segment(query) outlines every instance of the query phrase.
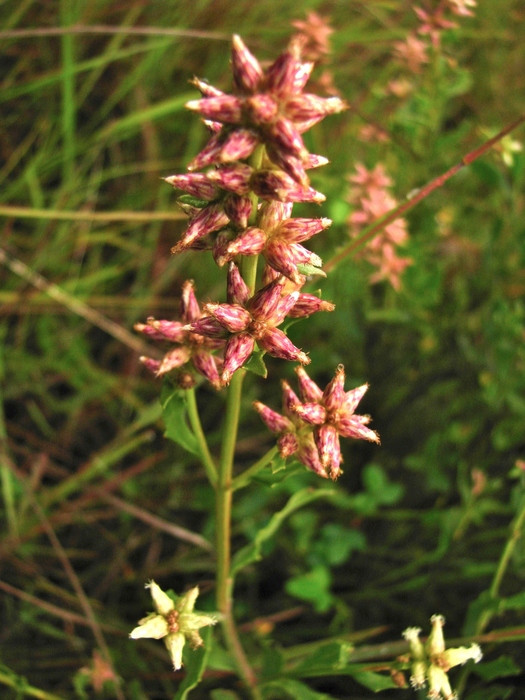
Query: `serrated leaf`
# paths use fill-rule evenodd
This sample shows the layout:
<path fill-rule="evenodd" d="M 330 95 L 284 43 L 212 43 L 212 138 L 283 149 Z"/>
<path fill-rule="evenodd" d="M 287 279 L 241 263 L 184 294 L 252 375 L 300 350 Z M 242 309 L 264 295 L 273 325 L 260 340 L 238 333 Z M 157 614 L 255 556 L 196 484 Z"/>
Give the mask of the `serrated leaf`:
<path fill-rule="evenodd" d="M 239 550 L 233 559 L 232 566 L 231 575 L 234 576 L 243 568 L 253 562 L 261 559 L 261 550 L 263 543 L 274 535 L 286 517 L 298 509 L 316 500 L 323 498 L 328 498 L 334 496 L 334 490 L 322 489 L 315 491 L 309 488 L 304 488 L 293 495 L 289 500 L 285 507 L 271 518 L 268 524 L 258 532 L 253 543 L 246 546 Z"/>
<path fill-rule="evenodd" d="M 279 679 L 266 684 L 262 685 L 260 689 L 265 700 L 296 700 L 300 698 L 300 700 L 335 700 L 332 696 L 313 690 L 303 683 L 293 679 Z"/>
<path fill-rule="evenodd" d="M 187 423 L 187 414 L 186 391 L 173 387 L 169 382 L 165 381 L 162 388 L 160 400 L 162 408 L 163 419 L 166 427 L 165 436 L 177 443 L 189 452 L 196 455 L 200 454 L 198 443 L 196 438 Z"/>
<path fill-rule="evenodd" d="M 186 674 L 173 700 L 186 700 L 188 693 L 198 685 L 206 668 L 208 656 L 210 652 L 212 635 L 210 626 L 204 629 L 201 634 L 204 644 L 196 649 L 190 649 L 188 653 L 184 655 L 184 659 L 185 663 L 184 667 Z"/>

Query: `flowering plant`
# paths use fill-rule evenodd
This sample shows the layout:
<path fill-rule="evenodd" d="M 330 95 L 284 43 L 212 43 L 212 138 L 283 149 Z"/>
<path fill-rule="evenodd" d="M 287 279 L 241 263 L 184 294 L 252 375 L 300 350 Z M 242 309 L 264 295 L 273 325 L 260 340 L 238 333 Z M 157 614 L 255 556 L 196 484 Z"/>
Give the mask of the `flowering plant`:
<path fill-rule="evenodd" d="M 182 650 L 187 640 L 193 648 L 203 645 L 197 630 L 221 620 L 222 640 L 251 698 L 300 697 L 311 691 L 296 678 L 308 675 L 308 665 L 317 661 L 309 656 L 292 666 L 291 674 L 267 673 L 251 663 L 240 640 L 232 609 L 236 574 L 260 558 L 262 544 L 287 514 L 318 498 L 331 498 L 329 489 L 304 489 L 294 493 L 286 507 L 256 536 L 254 542 L 232 555 L 231 532 L 233 494 L 278 464 L 279 469 L 298 463 L 322 479 L 336 480 L 342 473 L 343 457 L 339 438 L 379 443 L 379 434 L 369 427 L 371 416 L 354 413 L 369 387 L 366 383 L 354 388 L 345 388 L 345 368 L 339 363 L 334 376 L 323 389 L 303 367 L 310 364 L 309 349 L 296 346 L 287 333 L 291 321 L 336 309 L 333 303 L 305 290 L 313 277 L 325 275 L 321 258 L 304 244 L 331 226 L 328 218 L 292 217 L 294 203 L 322 203 L 325 196 L 311 186 L 308 171 L 326 164 L 326 158 L 309 153 L 303 135 L 325 117 L 345 110 L 345 102 L 338 96 L 320 97 L 305 90 L 314 65 L 302 56 L 308 41 L 297 36 L 273 63 L 263 67 L 237 35 L 232 42 L 233 94 L 228 94 L 197 78 L 192 82 L 202 95 L 185 106 L 201 116 L 210 134 L 210 140 L 188 166 L 189 173 L 167 177 L 166 182 L 184 193 L 177 200 L 188 219 L 188 226 L 171 250 L 175 255 L 209 252 L 218 268 L 225 268 L 225 301 L 198 301 L 193 281 L 183 283 L 180 321 L 149 319 L 135 328 L 151 339 L 176 344 L 161 359 L 142 357 L 142 362 L 158 376 L 169 374 L 172 382 L 163 389 L 164 405 L 177 403 L 176 414 L 164 412 L 170 436 L 199 455 L 215 493 L 215 528 L 217 561 L 215 614 L 193 613 L 197 587 L 174 602 L 153 581 L 150 585 L 156 611 L 140 621 L 130 636 L 163 638 L 176 669 L 182 667 Z M 369 281 L 388 280 L 396 291 L 401 288 L 401 272 L 414 261 L 397 256 L 396 247 L 407 242 L 406 220 L 391 215 L 398 205 L 387 190 L 392 184 L 381 164 L 371 171 L 359 163 L 349 179 L 353 189 L 349 200 L 355 210 L 349 217 L 352 238 L 368 237 L 365 256 L 378 269 Z M 410 653 L 390 665 L 391 678 L 374 672 L 366 681 L 358 664 L 350 673 L 373 689 L 408 685 L 402 671 L 410 667 L 413 688 L 428 686 L 428 697 L 451 700 L 454 696 L 446 671 L 471 659 L 478 662 L 482 655 L 477 645 L 446 650 L 442 632 L 443 616 L 433 615 L 431 636 L 425 646 L 419 639 L 419 628 L 410 627 L 403 633 Z M 282 413 L 256 399 L 252 405 L 268 429 L 278 437 L 275 446 L 243 472 L 233 469 L 244 379 L 247 369 L 266 378 L 265 354 L 294 364 L 299 387 L 297 395 L 286 380 L 282 380 Z M 203 380 L 227 395 L 219 458 L 214 457 L 202 429 L 194 391 Z M 440 32 L 455 25 L 442 17 L 445 4 L 433 15 L 418 9 L 421 35 L 429 35 L 433 46 L 438 47 Z M 408 45 L 395 48 L 412 66 L 418 53 L 416 72 L 427 60 L 422 41 L 411 36 Z M 336 654 L 342 667 L 348 667 L 349 646 L 338 642 L 329 654 Z M 382 236 L 369 237 L 369 230 L 384 214 L 388 216 Z M 469 15 L 469 4 L 453 3 L 452 12 Z M 200 676 L 206 664 L 201 657 Z"/>

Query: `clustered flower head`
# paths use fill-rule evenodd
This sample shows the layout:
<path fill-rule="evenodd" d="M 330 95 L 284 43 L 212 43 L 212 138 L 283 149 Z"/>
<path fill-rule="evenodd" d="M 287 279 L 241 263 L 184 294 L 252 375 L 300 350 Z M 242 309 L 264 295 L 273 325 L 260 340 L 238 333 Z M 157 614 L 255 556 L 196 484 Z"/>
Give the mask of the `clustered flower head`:
<path fill-rule="evenodd" d="M 270 430 L 279 435 L 278 445 L 281 456 L 286 457 L 294 455 L 299 461 L 322 477 L 336 479 L 341 473 L 342 460 L 339 437 L 363 439 L 378 443 L 379 437 L 376 432 L 367 427 L 371 417 L 364 415 L 356 415 L 355 410 L 368 388 L 366 384 L 350 391 L 344 392 L 345 371 L 343 366 L 339 364 L 334 378 L 323 391 L 307 374 L 301 367 L 295 368 L 298 376 L 300 399 L 285 380 L 282 384 L 283 392 L 283 415 L 279 414 L 257 400 L 253 405 Z"/>
<path fill-rule="evenodd" d="M 307 353 L 293 344 L 282 327 L 287 319 L 303 318 L 319 311 L 332 311 L 335 305 L 301 289 L 311 274 L 323 275 L 321 258 L 304 245 L 332 224 L 328 218 L 296 218 L 291 215 L 294 202 L 322 202 L 325 197 L 311 187 L 307 172 L 328 163 L 324 157 L 309 153 L 301 135 L 325 117 L 347 108 L 339 97 L 321 97 L 305 91 L 314 63 L 303 60 L 301 51 L 315 39 L 322 54 L 331 30 L 322 18 L 310 14 L 306 23 L 297 24 L 300 33 L 274 62 L 264 69 L 238 36 L 233 37 L 232 50 L 233 94 L 228 94 L 195 77 L 193 83 L 202 96 L 186 105 L 201 116 L 212 137 L 189 165 L 187 173 L 166 177 L 167 182 L 183 193 L 177 202 L 188 217 L 188 226 L 172 250 L 176 255 L 189 250 L 210 250 L 217 266 L 228 266 L 226 303 L 210 301 L 199 306 L 191 280 L 184 284 L 180 321 L 149 319 L 135 328 L 153 339 L 166 340 L 176 344 L 161 361 L 143 357 L 145 365 L 159 376 L 175 369 L 184 379 L 181 385 L 190 387 L 193 369 L 218 388 L 228 385 L 236 371 L 245 365 L 255 350 L 306 366 L 310 361 Z M 278 434 L 279 450 L 284 457 L 294 456 L 322 477 L 336 479 L 341 472 L 339 436 L 378 441 L 378 434 L 366 427 L 371 418 L 353 414 L 368 385 L 344 392 L 344 368 L 340 366 L 333 381 L 322 391 L 301 368 L 297 368 L 301 399 L 284 383 L 284 416 L 256 402 L 255 406 L 270 429 Z M 243 259 L 260 255 L 265 261 L 259 288 L 250 286 L 241 274 Z"/>
<path fill-rule="evenodd" d="M 458 28 L 458 24 L 451 17 L 474 17 L 473 9 L 477 4 L 476 0 L 440 0 L 432 8 L 416 6 L 413 8 L 419 22 L 417 29 L 410 33 L 404 41 L 400 41 L 393 44 L 394 56 L 413 75 L 421 73 L 423 65 L 430 62 L 429 53 L 431 46 L 436 50 L 440 48 L 442 31 Z M 390 82 L 388 87 L 390 92 L 398 97 L 406 97 L 415 87 L 410 80 L 401 78 Z"/>
<path fill-rule="evenodd" d="M 404 638 L 408 641 L 410 650 L 410 662 L 412 674 L 410 680 L 414 689 L 420 689 L 428 686 L 427 697 L 433 700 L 455 700 L 457 695 L 451 688 L 447 673 L 453 667 L 465 663 L 471 659 L 476 663 L 482 659 L 482 653 L 480 647 L 474 643 L 469 647 L 464 647 L 445 649 L 445 642 L 443 632 L 445 621 L 444 617 L 440 615 L 433 615 L 431 619 L 431 633 L 424 645 L 419 638 L 421 628 L 411 627 L 406 629 L 403 633 Z"/>
<path fill-rule="evenodd" d="M 202 627 L 215 625 L 219 618 L 218 614 L 209 614 L 194 612 L 194 606 L 199 593 L 199 587 L 194 587 L 175 601 L 162 590 L 155 582 L 153 581 L 145 585 L 151 592 L 155 611 L 139 621 L 138 626 L 132 630 L 129 636 L 133 639 L 148 638 L 163 639 L 173 663 L 174 670 L 179 670 L 182 666 L 182 654 L 185 643 L 188 641 L 193 649 L 203 645 L 203 641 L 198 631 Z"/>
<path fill-rule="evenodd" d="M 188 226 L 171 251 L 177 254 L 190 250 L 210 250 L 218 266 L 228 265 L 228 302 L 199 304 L 191 280 L 184 283 L 180 321 L 149 319 L 135 328 L 155 340 L 163 340 L 177 344 L 160 360 L 141 358 L 145 365 L 158 376 L 175 370 L 182 387 L 192 386 L 194 370 L 219 388 L 229 383 L 235 371 L 242 367 L 257 348 L 278 358 L 308 364 L 308 355 L 295 346 L 280 327 L 286 319 L 304 317 L 321 310 L 333 310 L 333 304 L 301 291 L 309 273 L 321 274 L 322 260 L 304 244 L 332 224 L 328 218 L 293 218 L 292 209 L 295 202 L 321 202 L 325 197 L 310 186 L 307 170 L 327 164 L 327 159 L 308 152 L 301 135 L 325 116 L 342 111 L 347 105 L 338 97 L 321 97 L 304 91 L 314 64 L 302 59 L 301 52 L 307 40 L 296 38 L 272 64 L 264 69 L 238 36 L 233 36 L 232 48 L 233 94 L 228 94 L 197 78 L 192 81 L 202 98 L 188 102 L 187 107 L 200 115 L 211 134 L 209 141 L 188 166 L 188 172 L 166 178 L 167 182 L 183 193 L 177 201 L 188 217 Z M 261 288 L 251 290 L 241 276 L 238 261 L 244 257 L 260 255 L 264 258 L 266 265 Z M 329 31 L 322 21 L 314 34 L 326 43 Z"/>
<path fill-rule="evenodd" d="M 196 298 L 193 281 L 189 280 L 183 284 L 181 302 L 181 321 L 157 320 L 152 317 L 148 318 L 146 324 L 136 324 L 135 329 L 154 340 L 167 341 L 174 343 L 178 346 L 168 351 L 161 361 L 144 356 L 140 358 L 141 362 L 159 377 L 173 370 L 177 370 L 179 383 L 186 388 L 193 385 L 192 375 L 181 371 L 187 363 L 191 363 L 196 371 L 211 382 L 216 388 L 220 388 L 219 369 L 222 365 L 222 360 L 211 352 L 225 346 L 225 339 L 218 337 L 207 337 L 187 329 L 187 325 L 207 316 L 202 312 Z"/>
<path fill-rule="evenodd" d="M 349 199 L 354 208 L 348 219 L 350 226 L 350 235 L 355 238 L 359 236 L 361 231 L 397 206 L 397 202 L 388 190 L 392 184 L 391 179 L 387 176 L 383 165 L 379 164 L 373 169 L 369 170 L 359 162 L 356 166 L 356 172 L 348 177 L 351 187 Z M 376 283 L 385 279 L 398 291 L 401 286 L 401 276 L 406 267 L 412 263 L 412 259 L 397 255 L 397 249 L 407 242 L 408 236 L 405 219 L 399 218 L 384 227 L 382 231 L 368 242 L 360 254 L 377 270 L 370 276 L 370 283 Z"/>

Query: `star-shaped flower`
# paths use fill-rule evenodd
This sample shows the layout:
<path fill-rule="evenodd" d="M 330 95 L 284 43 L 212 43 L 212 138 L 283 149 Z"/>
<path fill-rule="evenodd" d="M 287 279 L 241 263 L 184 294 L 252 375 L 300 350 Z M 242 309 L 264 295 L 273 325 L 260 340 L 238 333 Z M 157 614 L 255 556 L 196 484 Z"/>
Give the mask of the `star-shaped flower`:
<path fill-rule="evenodd" d="M 345 393 L 344 388 L 345 374 L 343 365 L 339 365 L 334 378 L 326 387 L 324 392 L 311 380 L 302 368 L 296 368 L 299 379 L 302 395 L 308 400 L 293 409 L 302 420 L 315 426 L 314 437 L 320 457 L 321 462 L 328 475 L 335 479 L 340 473 L 341 456 L 339 436 L 348 438 L 363 439 L 379 443 L 379 437 L 376 432 L 366 427 L 370 420 L 370 415 L 356 415 L 354 412 L 368 388 L 366 384 Z"/>
<path fill-rule="evenodd" d="M 451 688 L 447 673 L 449 669 L 457 665 L 463 664 L 471 658 L 476 664 L 483 657 L 479 645 L 473 643 L 470 647 L 464 647 L 445 649 L 445 642 L 442 629 L 445 623 L 444 617 L 440 615 L 433 615 L 431 619 L 432 630 L 425 644 L 420 641 L 419 636 L 421 629 L 415 627 L 407 628 L 403 633 L 404 638 L 409 642 L 412 674 L 410 680 L 414 689 L 420 689 L 428 685 L 428 692 L 427 697 L 433 700 L 455 700 L 457 695 Z"/>
<path fill-rule="evenodd" d="M 196 370 L 213 384 L 216 388 L 220 388 L 218 369 L 222 363 L 221 359 L 211 354 L 215 350 L 224 346 L 225 341 L 220 337 L 221 329 L 208 315 L 202 312 L 196 299 L 193 281 L 189 280 L 182 285 L 181 312 L 182 321 L 157 320 L 152 317 L 148 319 L 147 324 L 136 324 L 135 329 L 153 339 L 171 341 L 179 346 L 167 352 L 161 362 L 147 357 L 140 357 L 141 361 L 158 376 L 165 374 L 171 370 L 178 369 L 190 361 Z M 215 325 L 215 334 L 211 334 L 206 337 L 188 329 L 186 325 L 196 321 L 203 318 L 203 322 L 209 325 Z"/>
<path fill-rule="evenodd" d="M 299 299 L 299 292 L 285 293 L 284 288 L 284 278 L 279 278 L 259 290 L 255 295 L 250 297 L 248 288 L 242 279 L 236 266 L 231 262 L 228 277 L 229 290 L 234 290 L 229 299 L 230 303 L 221 304 L 215 303 L 207 304 L 204 309 L 220 326 L 230 333 L 225 349 L 221 380 L 223 386 L 229 384 L 233 373 L 245 363 L 253 352 L 256 343 L 272 356 L 289 361 L 296 361 L 306 364 L 310 362 L 308 356 L 293 344 L 283 331 L 277 328 L 284 320 Z M 204 335 L 208 334 L 209 319 L 204 318 L 189 325 L 184 329 Z"/>
<path fill-rule="evenodd" d="M 284 415 L 279 414 L 260 402 L 255 402 L 254 407 L 271 431 L 279 434 L 278 445 L 281 456 L 286 457 L 293 455 L 306 466 L 324 478 L 336 479 L 341 473 L 340 465 L 342 461 L 339 440 L 339 436 L 380 442 L 376 432 L 366 427 L 370 420 L 369 416 L 355 415 L 354 411 L 368 387 L 365 385 L 344 393 L 344 367 L 339 365 L 334 379 L 329 383 L 324 391 L 310 378 L 302 367 L 296 367 L 299 382 L 301 402 L 286 382 L 283 382 L 283 399 Z"/>
<path fill-rule="evenodd" d="M 238 36 L 234 36 L 232 47 L 232 65 L 235 94 L 226 94 L 200 81 L 194 81 L 204 97 L 191 101 L 186 106 L 200 114 L 205 119 L 222 126 L 205 148 L 189 165 L 190 170 L 199 169 L 208 165 L 247 159 L 259 143 L 265 144 L 269 159 L 304 186 L 309 182 L 303 167 L 308 165 L 309 155 L 300 135 L 328 115 L 339 112 L 346 108 L 345 102 L 338 97 L 325 98 L 302 92 L 314 67 L 312 62 L 302 62 L 300 42 L 292 43 L 265 71 Z"/>
<path fill-rule="evenodd" d="M 179 598 L 175 602 L 152 580 L 146 587 L 150 589 L 153 601 L 155 612 L 140 620 L 137 627 L 129 634 L 132 639 L 146 638 L 163 639 L 173 663 L 174 671 L 182 668 L 182 652 L 187 640 L 193 649 L 203 645 L 203 641 L 198 632 L 200 628 L 216 624 L 218 616 L 214 614 L 194 613 L 193 609 L 199 593 L 198 587 L 193 588 Z"/>

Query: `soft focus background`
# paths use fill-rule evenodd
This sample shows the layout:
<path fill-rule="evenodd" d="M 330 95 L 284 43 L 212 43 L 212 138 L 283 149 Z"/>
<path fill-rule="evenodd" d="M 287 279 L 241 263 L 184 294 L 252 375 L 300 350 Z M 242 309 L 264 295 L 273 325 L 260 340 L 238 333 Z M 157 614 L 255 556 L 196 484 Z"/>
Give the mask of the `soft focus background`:
<path fill-rule="evenodd" d="M 157 700 L 172 697 L 178 682 L 161 643 L 128 641 L 127 633 L 152 605 L 143 583 L 152 578 L 177 592 L 199 583 L 201 608 L 213 609 L 212 494 L 200 465 L 164 436 L 158 400 L 161 384 L 140 365 L 136 321 L 177 317 L 181 282 L 192 277 L 203 300 L 224 300 L 223 275 L 207 253 L 168 254 L 185 226 L 172 189 L 161 178 L 181 171 L 207 140 L 206 130 L 183 106 L 198 93 L 187 83 L 195 74 L 228 91 L 229 35 L 238 32 L 261 61 L 273 60 L 312 10 L 336 29 L 314 75 L 312 91 L 343 96 L 350 111 L 327 119 L 307 134 L 308 150 L 328 156 L 330 164 L 312 174 L 313 185 L 328 197 L 322 207 L 297 205 L 295 215 L 331 217 L 334 226 L 311 243 L 326 263 L 359 227 L 442 173 L 521 114 L 525 95 L 525 8 L 520 0 L 481 0 L 471 16 L 454 16 L 457 27 L 438 32 L 433 51 L 410 1 L 291 2 L 96 0 L 5 0 L 0 4 L 2 85 L 0 93 L 1 350 L 0 629 L 0 696 L 14 699 L 25 683 L 62 698 L 115 697 L 112 680 L 117 673 L 125 698 Z M 345 442 L 343 472 L 334 502 L 322 501 L 291 516 L 265 548 L 263 561 L 238 580 L 236 614 L 244 629 L 246 647 L 257 655 L 272 636 L 283 649 L 329 636 L 360 634 L 369 643 L 398 639 L 407 626 L 427 627 L 431 614 L 444 614 L 450 639 L 472 633 L 473 603 L 490 585 L 523 491 L 525 464 L 525 256 L 523 127 L 519 129 L 417 206 L 401 222 L 406 244 L 395 253 L 411 262 L 400 276 L 380 270 L 363 255 L 343 260 L 327 277 L 311 286 L 337 305 L 336 311 L 296 323 L 289 334 L 312 357 L 311 376 L 323 386 L 344 362 L 348 389 L 368 381 L 371 388 L 360 406 L 382 438 L 381 446 Z M 320 480 L 293 466 L 289 475 L 239 492 L 235 514 L 235 547 L 247 543 L 296 489 Z M 270 358 L 268 380 L 248 375 L 237 469 L 241 470 L 270 447 L 272 438 L 250 406 L 256 398 L 280 410 L 279 378 L 293 378 L 292 367 Z M 472 681 L 472 698 L 524 697 L 519 675 L 523 644 L 485 649 L 488 661 L 507 653 L 509 677 Z M 197 397 L 215 451 L 224 396 L 203 385 Z M 370 698 L 374 694 L 347 677 L 312 680 L 311 686 L 336 698 Z M 522 592 L 525 576 L 525 546 L 519 540 L 500 591 L 507 598 Z M 491 627 L 525 627 L 525 601 L 504 608 Z M 199 697 L 235 682 L 218 657 Z M 53 30 L 73 25 L 118 27 L 117 33 L 29 34 L 29 28 Z M 359 184 L 354 177 L 378 167 L 384 185 Z M 384 697 L 415 698 L 411 689 L 385 692 Z M 408 38 L 426 41 L 426 54 L 408 42 Z M 109 648 L 114 671 L 102 659 Z"/>

